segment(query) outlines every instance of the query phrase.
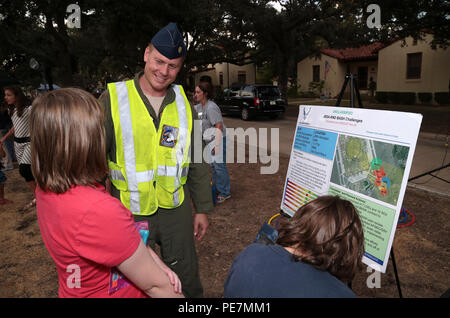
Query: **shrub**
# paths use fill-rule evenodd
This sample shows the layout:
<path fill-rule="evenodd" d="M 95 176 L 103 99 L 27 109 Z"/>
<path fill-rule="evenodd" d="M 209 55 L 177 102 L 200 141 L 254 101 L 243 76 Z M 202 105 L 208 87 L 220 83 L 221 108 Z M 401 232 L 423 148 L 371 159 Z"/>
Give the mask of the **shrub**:
<path fill-rule="evenodd" d="M 292 87 L 288 88 L 288 92 L 287 93 L 288 97 L 293 98 L 299 97 L 298 96 L 298 87 L 296 86 L 290 86 Z"/>
<path fill-rule="evenodd" d="M 441 105 L 446 104 L 450 104 L 450 93 L 448 92 L 435 92 L 434 94 L 434 98 L 437 103 Z"/>
<path fill-rule="evenodd" d="M 430 103 L 432 100 L 432 93 L 426 92 L 420 92 L 416 94 L 418 94 L 418 98 L 420 102 L 425 103 Z"/>
<path fill-rule="evenodd" d="M 399 100 L 401 104 L 403 104 L 410 105 L 415 104 L 416 94 L 417 93 L 411 92 L 400 92 L 399 95 Z"/>
<path fill-rule="evenodd" d="M 376 100 L 380 103 L 386 104 L 388 102 L 387 93 L 388 92 L 377 91 L 376 94 Z"/>
<path fill-rule="evenodd" d="M 319 96 L 314 93 L 315 92 L 309 91 L 302 91 L 298 93 L 298 97 L 303 98 L 316 98 Z"/>
<path fill-rule="evenodd" d="M 400 102 L 400 93 L 398 92 L 388 92 L 387 95 L 389 102 L 393 103 L 394 104 L 399 104 Z"/>
<path fill-rule="evenodd" d="M 325 81 L 321 80 L 318 82 L 313 82 L 313 81 L 309 83 L 309 91 L 315 92 L 314 93 L 318 96 L 320 96 L 322 92 L 324 86 L 324 82 Z"/>

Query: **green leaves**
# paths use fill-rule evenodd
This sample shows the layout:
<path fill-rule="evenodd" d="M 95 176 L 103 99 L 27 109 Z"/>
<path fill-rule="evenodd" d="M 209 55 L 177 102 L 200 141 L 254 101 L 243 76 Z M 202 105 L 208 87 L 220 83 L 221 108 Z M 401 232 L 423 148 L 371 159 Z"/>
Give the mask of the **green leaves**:
<path fill-rule="evenodd" d="M 76 85 L 84 87 L 131 76 L 144 66 L 143 57 L 144 51 L 154 34 L 169 22 L 176 22 L 183 33 L 188 44 L 188 53 L 179 80 L 183 83 L 189 71 L 194 68 L 201 69 L 215 63 L 228 62 L 236 64 L 255 63 L 259 65 L 271 64 L 285 97 L 288 78 L 295 78 L 296 62 L 326 47 L 337 48 L 366 44 L 370 42 L 404 37 L 411 35 L 419 38 L 425 32 L 433 32 L 434 38 L 431 46 L 448 46 L 449 22 L 449 2 L 441 0 L 398 1 L 390 0 L 377 1 L 381 11 L 381 28 L 367 28 L 366 20 L 370 14 L 365 8 L 374 1 L 327 1 L 290 0 L 286 1 L 246 0 L 164 0 L 135 0 L 131 1 L 115 0 L 26 0 L 22 1 L 1 1 L 0 6 L 0 47 L 1 69 L 31 84 L 40 81 L 41 73 L 30 69 L 27 62 L 33 56 L 54 75 L 56 83 L 64 85 Z M 68 4 L 76 3 L 81 9 L 81 28 L 67 28 L 64 21 L 70 15 L 66 11 Z M 271 5 L 275 2 L 279 3 L 279 12 Z"/>

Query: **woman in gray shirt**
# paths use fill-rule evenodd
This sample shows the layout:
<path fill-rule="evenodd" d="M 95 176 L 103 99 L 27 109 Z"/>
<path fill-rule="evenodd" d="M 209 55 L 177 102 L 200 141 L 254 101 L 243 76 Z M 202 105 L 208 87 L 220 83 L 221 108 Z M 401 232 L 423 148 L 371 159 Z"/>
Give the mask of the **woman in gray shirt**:
<path fill-rule="evenodd" d="M 210 164 L 212 169 L 213 181 L 217 194 L 217 203 L 222 203 L 231 197 L 230 188 L 230 180 L 226 164 L 226 128 L 219 107 L 211 99 L 213 96 L 213 86 L 208 82 L 201 82 L 195 87 L 194 100 L 199 103 L 194 107 L 202 121 L 202 126 L 203 138 L 210 150 L 211 158 L 206 158 Z"/>

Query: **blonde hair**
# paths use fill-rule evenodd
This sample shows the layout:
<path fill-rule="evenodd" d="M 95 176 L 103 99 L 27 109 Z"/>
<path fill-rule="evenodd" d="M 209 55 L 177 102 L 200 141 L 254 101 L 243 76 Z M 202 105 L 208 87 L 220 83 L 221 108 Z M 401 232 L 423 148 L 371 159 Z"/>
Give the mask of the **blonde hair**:
<path fill-rule="evenodd" d="M 74 88 L 63 88 L 43 94 L 33 102 L 30 120 L 31 139 L 32 170 L 38 186 L 43 190 L 58 193 L 64 193 L 74 185 L 93 186 L 102 181 L 108 172 L 105 151 L 104 112 L 98 101 L 90 94 L 80 89 Z"/>

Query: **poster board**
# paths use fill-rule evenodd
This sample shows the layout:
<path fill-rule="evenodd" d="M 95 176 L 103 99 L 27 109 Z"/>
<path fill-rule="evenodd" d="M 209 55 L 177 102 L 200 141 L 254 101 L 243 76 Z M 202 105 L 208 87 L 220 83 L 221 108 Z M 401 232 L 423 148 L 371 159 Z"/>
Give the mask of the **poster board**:
<path fill-rule="evenodd" d="M 422 114 L 353 108 L 300 105 L 299 112 L 280 210 L 291 216 L 295 214 L 298 208 L 321 195 L 338 195 L 342 198 L 351 201 L 357 209 L 363 225 L 365 240 L 365 251 L 363 262 L 378 271 L 385 273 L 406 188 L 422 119 Z"/>

